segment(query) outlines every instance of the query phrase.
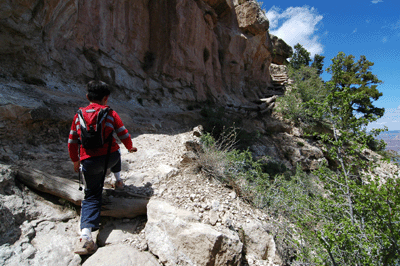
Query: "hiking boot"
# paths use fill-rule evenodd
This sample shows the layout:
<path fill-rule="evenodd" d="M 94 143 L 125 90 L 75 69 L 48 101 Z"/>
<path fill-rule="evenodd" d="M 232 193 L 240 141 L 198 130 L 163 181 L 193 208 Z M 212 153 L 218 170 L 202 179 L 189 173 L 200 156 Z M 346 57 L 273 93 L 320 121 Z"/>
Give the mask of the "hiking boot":
<path fill-rule="evenodd" d="M 123 180 L 117 180 L 115 183 L 115 189 L 123 189 L 124 187 L 124 185 Z"/>
<path fill-rule="evenodd" d="M 94 242 L 93 240 L 89 240 L 85 238 L 80 237 L 77 242 L 74 252 L 75 253 L 81 255 L 87 255 L 92 254 L 97 251 L 97 246 Z"/>

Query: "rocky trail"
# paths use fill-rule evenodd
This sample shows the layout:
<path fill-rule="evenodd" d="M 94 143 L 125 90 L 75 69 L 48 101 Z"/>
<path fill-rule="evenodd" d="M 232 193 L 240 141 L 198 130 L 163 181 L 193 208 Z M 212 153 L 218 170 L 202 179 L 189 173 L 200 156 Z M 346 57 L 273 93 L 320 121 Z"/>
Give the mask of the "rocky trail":
<path fill-rule="evenodd" d="M 126 187 L 113 196 L 124 198 L 136 195 L 148 196 L 147 214 L 132 218 L 123 218 L 103 217 L 101 228 L 96 236 L 100 249 L 90 257 L 73 254 L 74 245 L 79 233 L 79 208 L 63 199 L 26 187 L 15 179 L 15 171 L 22 168 L 33 168 L 67 179 L 77 179 L 68 156 L 66 147 L 59 144 L 40 145 L 24 152 L 16 168 L 2 164 L 0 181 L 1 233 L 4 237 L 0 247 L 0 264 L 5 265 L 238 265 L 269 265 L 280 264 L 272 236 L 268 232 L 268 216 L 243 202 L 233 191 L 217 181 L 206 178 L 195 170 L 191 148 L 198 141 L 199 129 L 177 134 L 144 134 L 133 137 L 133 142 L 139 151 L 131 154 L 122 146 L 122 176 Z M 106 188 L 112 188 L 111 174 L 106 179 Z M 247 255 L 243 253 L 245 241 Z"/>

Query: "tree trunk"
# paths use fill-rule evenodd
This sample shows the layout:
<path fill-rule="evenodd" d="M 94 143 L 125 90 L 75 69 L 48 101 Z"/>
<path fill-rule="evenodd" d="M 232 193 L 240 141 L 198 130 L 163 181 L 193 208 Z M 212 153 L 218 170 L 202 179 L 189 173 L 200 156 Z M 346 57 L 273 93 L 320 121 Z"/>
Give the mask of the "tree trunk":
<path fill-rule="evenodd" d="M 16 179 L 27 186 L 43 192 L 51 194 L 69 201 L 78 206 L 80 206 L 84 196 L 83 191 L 78 191 L 78 182 L 46 173 L 36 169 L 28 169 L 20 168 L 16 170 Z M 109 189 L 104 189 L 105 193 L 103 193 L 103 202 L 101 214 L 103 216 L 109 216 L 119 218 L 132 218 L 141 215 L 145 215 L 147 212 L 147 205 L 149 197 L 142 195 L 134 194 L 127 191 L 116 191 Z"/>

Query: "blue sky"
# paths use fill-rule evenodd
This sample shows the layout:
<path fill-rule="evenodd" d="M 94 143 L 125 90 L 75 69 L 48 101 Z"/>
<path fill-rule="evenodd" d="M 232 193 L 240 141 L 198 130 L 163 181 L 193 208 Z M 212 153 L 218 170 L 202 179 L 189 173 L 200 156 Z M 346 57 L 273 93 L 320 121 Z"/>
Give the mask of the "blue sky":
<path fill-rule="evenodd" d="M 370 124 L 368 128 L 381 128 L 386 125 L 389 130 L 400 130 L 400 0 L 367 0 L 307 1 L 282 0 L 274 1 L 275 5 L 271 5 L 265 1 L 262 5 L 270 22 L 270 33 L 276 35 L 293 47 L 297 43 L 302 44 L 312 55 L 319 54 L 325 56 L 324 69 L 331 64 L 331 60 L 341 51 L 348 55 L 353 54 L 357 61 L 361 55 L 365 55 L 368 60 L 376 64 L 370 70 L 384 83 L 378 86 L 378 90 L 384 94 L 374 105 L 385 108 L 385 115 L 377 121 Z M 330 74 L 324 73 L 322 77 L 326 80 L 330 80 Z"/>

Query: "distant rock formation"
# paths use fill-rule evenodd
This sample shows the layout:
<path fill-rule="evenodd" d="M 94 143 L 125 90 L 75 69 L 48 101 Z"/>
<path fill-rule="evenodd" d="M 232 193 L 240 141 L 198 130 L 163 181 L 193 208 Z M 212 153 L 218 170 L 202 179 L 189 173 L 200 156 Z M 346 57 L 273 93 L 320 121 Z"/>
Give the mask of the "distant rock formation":
<path fill-rule="evenodd" d="M 400 132 L 399 130 L 395 130 L 393 131 L 389 131 L 381 133 L 377 138 L 377 139 L 385 141 L 386 145 L 387 143 L 386 150 L 391 150 L 397 152 L 399 152 L 400 150 Z"/>

